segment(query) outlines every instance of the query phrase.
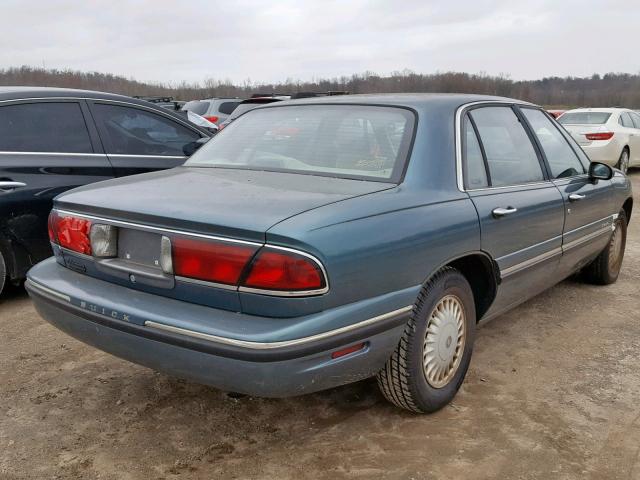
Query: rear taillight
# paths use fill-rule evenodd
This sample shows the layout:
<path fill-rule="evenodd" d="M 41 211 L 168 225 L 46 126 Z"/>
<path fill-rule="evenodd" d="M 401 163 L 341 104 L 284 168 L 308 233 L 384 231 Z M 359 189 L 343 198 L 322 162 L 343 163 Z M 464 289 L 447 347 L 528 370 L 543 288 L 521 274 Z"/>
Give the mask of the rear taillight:
<path fill-rule="evenodd" d="M 593 133 L 586 133 L 585 136 L 587 140 L 607 140 L 611 139 L 614 135 L 614 133 L 612 132 L 595 132 Z"/>
<path fill-rule="evenodd" d="M 248 273 L 241 286 L 255 289 L 281 291 L 301 291 L 322 290 L 326 285 L 324 275 L 317 262 L 306 256 L 285 250 L 276 250 L 266 247 L 261 250 L 253 261 Z"/>
<path fill-rule="evenodd" d="M 64 248 L 76 252 L 88 255 L 92 254 L 90 237 L 91 223 L 89 220 L 69 215 L 62 215 L 56 212 L 50 213 L 48 229 L 50 240 Z"/>
<path fill-rule="evenodd" d="M 217 116 L 204 116 L 205 119 L 213 123 L 216 123 L 219 119 L 219 117 Z"/>
<path fill-rule="evenodd" d="M 237 285 L 244 268 L 255 253 L 258 247 L 250 244 L 239 244 L 210 240 L 204 240 L 180 237 L 171 238 L 172 249 L 172 265 L 175 275 L 195 279 L 217 283 L 232 285 Z"/>

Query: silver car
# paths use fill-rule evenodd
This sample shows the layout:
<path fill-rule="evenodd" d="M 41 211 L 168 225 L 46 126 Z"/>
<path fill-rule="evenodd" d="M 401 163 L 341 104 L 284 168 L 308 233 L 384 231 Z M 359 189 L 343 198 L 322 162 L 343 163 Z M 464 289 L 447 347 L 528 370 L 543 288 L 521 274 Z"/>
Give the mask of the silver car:
<path fill-rule="evenodd" d="M 187 102 L 182 108 L 182 110 L 190 111 L 203 117 L 214 124 L 218 125 L 226 119 L 243 100 L 239 98 L 211 98 L 209 99 L 195 100 Z"/>

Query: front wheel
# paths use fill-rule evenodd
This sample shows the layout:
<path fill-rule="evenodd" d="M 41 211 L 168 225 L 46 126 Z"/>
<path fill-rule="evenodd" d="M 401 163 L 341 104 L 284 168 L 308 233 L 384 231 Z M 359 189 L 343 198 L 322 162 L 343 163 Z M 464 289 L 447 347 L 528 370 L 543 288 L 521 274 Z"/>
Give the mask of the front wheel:
<path fill-rule="evenodd" d="M 625 210 L 621 210 L 613 224 L 613 231 L 609 243 L 593 262 L 583 269 L 583 274 L 587 282 L 602 285 L 606 285 L 614 283 L 618 278 L 624 256 L 627 232 L 627 219 Z"/>
<path fill-rule="evenodd" d="M 626 174 L 628 170 L 629 162 L 629 151 L 625 148 L 622 152 L 618 162 L 616 166 L 619 170 Z"/>
<path fill-rule="evenodd" d="M 433 412 L 443 407 L 453 399 L 465 376 L 470 362 L 475 332 L 476 317 L 473 293 L 465 277 L 456 268 L 444 267 L 429 280 L 423 288 L 414 307 L 412 316 L 407 324 L 397 347 L 385 366 L 377 375 L 378 385 L 384 396 L 392 403 L 402 408 L 419 413 Z"/>

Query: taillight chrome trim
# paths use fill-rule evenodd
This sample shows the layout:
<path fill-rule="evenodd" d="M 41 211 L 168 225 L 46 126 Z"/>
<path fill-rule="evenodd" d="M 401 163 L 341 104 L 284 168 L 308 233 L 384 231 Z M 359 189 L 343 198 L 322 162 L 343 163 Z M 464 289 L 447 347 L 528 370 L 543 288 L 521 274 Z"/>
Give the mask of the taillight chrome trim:
<path fill-rule="evenodd" d="M 259 246 L 263 246 L 265 243 L 234 239 L 226 237 L 222 237 L 185 231 L 162 227 L 157 227 L 125 221 L 112 219 L 70 211 L 59 209 L 52 209 L 60 214 L 80 217 L 101 222 L 102 223 L 111 224 L 117 226 L 123 226 L 145 231 L 148 231 L 160 233 L 170 233 L 178 235 L 232 243 Z"/>
<path fill-rule="evenodd" d="M 263 289 L 243 286 L 238 286 L 238 291 L 244 293 L 252 293 L 272 296 L 291 297 L 312 296 L 326 294 L 329 290 L 329 281 L 327 273 L 321 261 L 316 257 L 308 253 L 292 248 L 273 245 L 268 243 L 263 245 L 266 248 L 288 252 L 303 256 L 309 259 L 320 268 L 324 281 L 325 285 L 322 289 L 289 291 Z"/>
<path fill-rule="evenodd" d="M 75 212 L 67 210 L 54 208 L 52 211 L 62 215 L 69 215 L 84 218 L 104 224 L 130 228 L 145 231 L 173 234 L 183 236 L 238 244 L 249 245 L 284 251 L 303 256 L 310 259 L 319 267 L 324 279 L 325 285 L 322 289 L 290 291 L 272 290 L 224 284 L 189 278 L 176 275 L 176 280 L 241 292 L 280 297 L 300 297 L 321 295 L 329 292 L 329 278 L 323 263 L 315 256 L 306 252 L 293 248 L 258 242 L 234 239 L 167 228 L 152 226 Z M 91 259 L 99 258 L 68 250 L 68 252 Z"/>

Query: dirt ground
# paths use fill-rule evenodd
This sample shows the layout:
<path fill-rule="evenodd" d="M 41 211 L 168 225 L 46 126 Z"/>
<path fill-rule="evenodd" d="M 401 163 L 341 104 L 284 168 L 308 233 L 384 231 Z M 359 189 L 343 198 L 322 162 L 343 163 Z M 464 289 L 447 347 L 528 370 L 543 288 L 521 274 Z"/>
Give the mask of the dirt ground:
<path fill-rule="evenodd" d="M 86 478 L 91 479 L 344 478 L 640 479 L 640 190 L 640 171 L 633 172 L 637 211 L 630 225 L 625 262 L 617 284 L 597 288 L 570 279 L 479 329 L 469 374 L 453 404 L 433 415 L 419 416 L 398 410 L 384 401 L 372 380 L 316 394 L 284 400 L 233 397 L 217 390 L 166 376 L 126 362 L 79 343 L 40 320 L 23 290 L 15 289 L 0 301 L 0 479 Z"/>

